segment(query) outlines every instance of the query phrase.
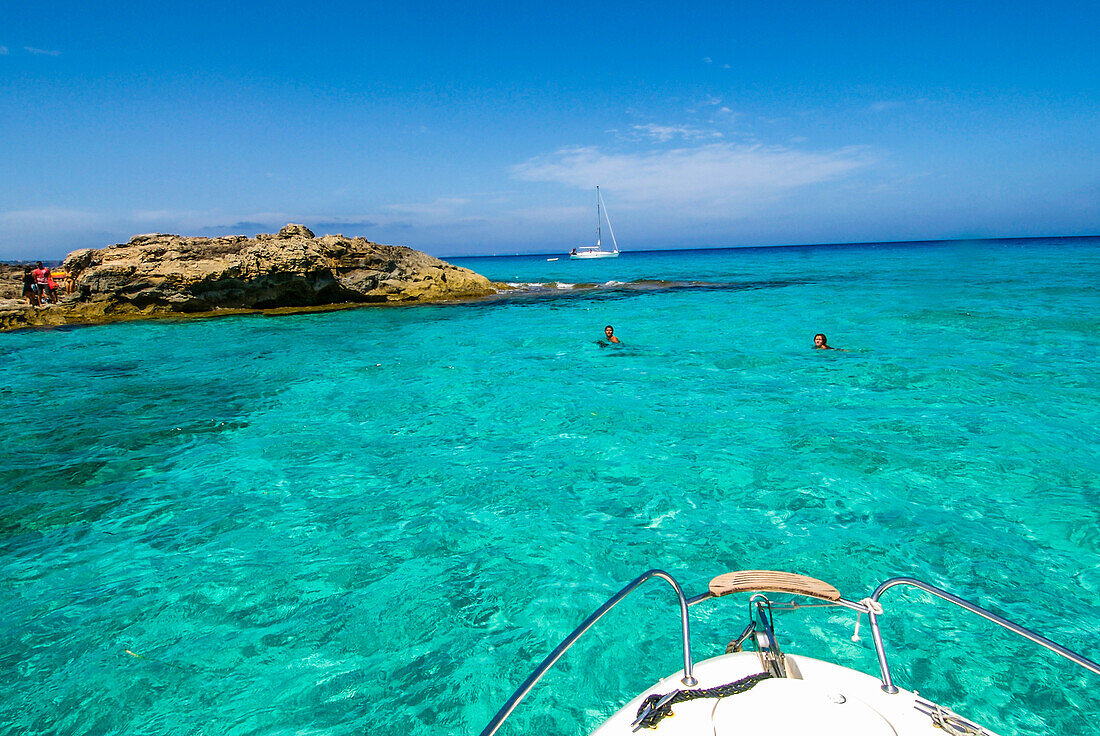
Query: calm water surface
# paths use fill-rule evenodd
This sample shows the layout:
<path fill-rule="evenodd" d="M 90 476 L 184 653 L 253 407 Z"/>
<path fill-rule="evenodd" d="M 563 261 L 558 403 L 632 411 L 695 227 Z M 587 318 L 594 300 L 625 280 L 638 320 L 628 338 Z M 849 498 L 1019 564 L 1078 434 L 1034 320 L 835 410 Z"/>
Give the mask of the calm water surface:
<path fill-rule="evenodd" d="M 1073 240 L 825 247 L 623 254 L 618 260 L 585 263 L 537 257 L 454 259 L 498 281 L 604 285 L 479 304 L 362 310 L 275 318 L 244 317 L 0 335 L 4 445 L 0 489 L 0 732 L 15 734 L 475 734 L 543 656 L 613 592 L 648 567 L 666 568 L 695 594 L 716 574 L 739 568 L 788 569 L 827 580 L 857 600 L 888 576 L 911 575 L 939 584 L 1100 660 L 1100 240 Z M 886 594 L 884 626 L 896 680 L 1008 734 L 1100 734 L 1097 677 L 919 595 L 898 589 Z M 677 622 L 668 591 L 655 587 L 609 617 L 566 656 L 517 713 L 506 732 L 581 734 L 679 661 Z M 851 614 L 796 612 L 778 618 L 786 648 L 877 671 L 869 639 L 853 644 Z M 743 625 L 745 606 L 723 600 L 691 609 L 697 657 L 718 654 Z M 642 290 L 618 287 L 641 279 L 708 283 Z M 623 340 L 621 348 L 596 344 L 608 322 Z M 845 353 L 810 350 L 818 330 Z"/>

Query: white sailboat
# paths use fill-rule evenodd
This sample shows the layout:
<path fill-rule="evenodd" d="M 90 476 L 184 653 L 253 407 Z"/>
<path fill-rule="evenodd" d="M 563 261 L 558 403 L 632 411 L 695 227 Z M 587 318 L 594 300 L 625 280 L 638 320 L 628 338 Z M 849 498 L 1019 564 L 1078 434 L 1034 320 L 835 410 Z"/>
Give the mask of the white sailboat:
<path fill-rule="evenodd" d="M 595 246 L 586 246 L 579 248 L 574 248 L 570 255 L 570 260 L 609 258 L 618 257 L 619 251 L 610 221 L 606 211 L 606 206 L 603 202 L 599 187 L 597 185 L 596 189 L 597 197 L 597 238 Z M 602 245 L 601 233 L 602 222 L 606 219 L 614 250 L 603 250 Z"/>

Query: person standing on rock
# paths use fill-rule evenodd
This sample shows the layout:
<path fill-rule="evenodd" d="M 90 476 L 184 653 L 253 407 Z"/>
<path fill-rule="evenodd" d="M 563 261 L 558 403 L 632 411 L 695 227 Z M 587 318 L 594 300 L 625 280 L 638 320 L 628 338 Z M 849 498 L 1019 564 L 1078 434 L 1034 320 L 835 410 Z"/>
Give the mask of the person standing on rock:
<path fill-rule="evenodd" d="M 49 269 L 44 268 L 42 262 L 38 261 L 36 264 L 36 268 L 33 273 L 40 307 L 45 303 L 48 303 L 49 293 Z"/>
<path fill-rule="evenodd" d="M 36 282 L 34 274 L 30 266 L 26 266 L 24 270 L 22 294 L 27 300 L 30 306 L 39 306 L 39 300 L 36 288 Z"/>
<path fill-rule="evenodd" d="M 58 290 L 58 286 L 50 269 L 46 268 L 47 283 L 49 291 L 49 295 L 51 303 L 59 303 Z"/>
<path fill-rule="evenodd" d="M 52 272 L 52 276 L 62 289 L 65 294 L 72 294 L 74 290 L 74 282 L 75 280 L 72 272 L 64 271 L 57 271 Z"/>

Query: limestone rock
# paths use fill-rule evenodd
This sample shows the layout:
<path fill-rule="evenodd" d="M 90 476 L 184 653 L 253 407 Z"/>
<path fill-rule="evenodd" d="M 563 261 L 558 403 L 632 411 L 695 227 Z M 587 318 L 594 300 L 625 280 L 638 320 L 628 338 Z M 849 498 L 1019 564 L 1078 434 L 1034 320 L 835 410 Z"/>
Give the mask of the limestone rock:
<path fill-rule="evenodd" d="M 25 300 L 21 299 L 22 292 L 23 276 L 24 266 L 15 264 L 0 264 L 0 300 L 0 304 L 8 300 L 21 300 L 25 305 Z"/>
<path fill-rule="evenodd" d="M 291 223 L 283 227 L 278 234 L 278 238 L 288 238 L 297 236 L 312 239 L 315 237 L 314 233 L 304 225 Z"/>
<path fill-rule="evenodd" d="M 150 233 L 146 234 L 140 234 L 132 236 L 128 244 L 138 244 L 162 237 L 166 237 L 168 234 L 156 233 Z"/>
<path fill-rule="evenodd" d="M 306 309 L 345 304 L 415 303 L 477 298 L 496 293 L 485 277 L 407 247 L 382 245 L 360 238 L 328 235 L 318 238 L 304 225 L 289 224 L 276 235 L 194 238 L 161 234 L 137 235 L 126 244 L 72 252 L 60 268 L 76 275 L 76 292 L 61 304 L 39 309 L 0 303 L 0 330 L 45 324 L 90 323 L 157 316 L 204 313 L 225 310 Z"/>

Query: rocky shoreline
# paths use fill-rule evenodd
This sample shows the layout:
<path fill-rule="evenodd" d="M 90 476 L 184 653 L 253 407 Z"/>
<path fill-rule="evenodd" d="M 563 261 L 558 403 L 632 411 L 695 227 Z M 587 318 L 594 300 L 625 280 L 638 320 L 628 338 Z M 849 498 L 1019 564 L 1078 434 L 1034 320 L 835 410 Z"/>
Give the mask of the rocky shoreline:
<path fill-rule="evenodd" d="M 36 308 L 20 297 L 23 267 L 3 266 L 0 296 L 0 331 L 72 324 L 97 324 L 138 319 L 257 313 L 287 313 L 345 308 L 363 305 L 429 303 L 475 299 L 490 296 L 503 287 L 468 269 L 461 268 L 408 247 L 376 244 L 365 239 L 331 235 L 316 237 L 305 225 L 289 224 L 276 234 L 199 238 L 162 234 L 136 235 L 127 243 L 69 253 L 59 269 L 73 275 L 74 287 L 72 294 L 61 294 L 60 303 Z"/>

